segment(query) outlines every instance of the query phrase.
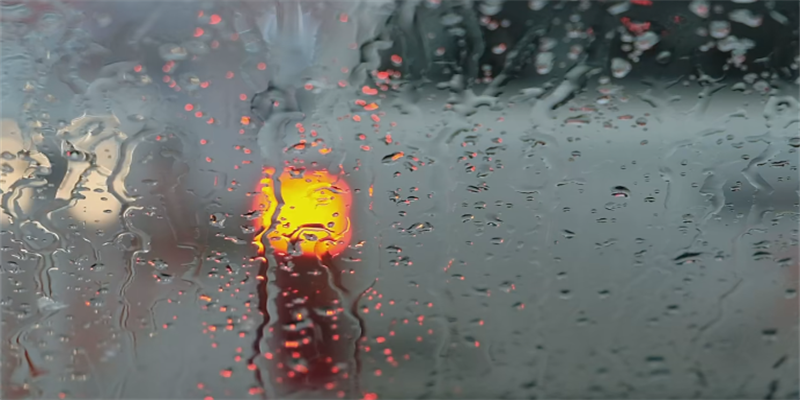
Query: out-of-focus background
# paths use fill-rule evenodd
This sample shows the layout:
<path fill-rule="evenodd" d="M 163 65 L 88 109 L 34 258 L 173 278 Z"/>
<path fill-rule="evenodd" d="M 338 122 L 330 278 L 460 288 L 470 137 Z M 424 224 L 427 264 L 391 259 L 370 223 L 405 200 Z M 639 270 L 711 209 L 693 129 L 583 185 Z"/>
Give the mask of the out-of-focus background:
<path fill-rule="evenodd" d="M 1 154 L 2 398 L 670 398 L 798 398 L 798 328 L 798 4 L 792 1 L 504 1 L 500 0 L 312 1 L 63 1 L 0 1 Z M 287 255 L 272 239 L 293 231 Z M 313 254 L 326 243 L 345 251 Z M 314 188 L 289 191 L 313 180 Z"/>

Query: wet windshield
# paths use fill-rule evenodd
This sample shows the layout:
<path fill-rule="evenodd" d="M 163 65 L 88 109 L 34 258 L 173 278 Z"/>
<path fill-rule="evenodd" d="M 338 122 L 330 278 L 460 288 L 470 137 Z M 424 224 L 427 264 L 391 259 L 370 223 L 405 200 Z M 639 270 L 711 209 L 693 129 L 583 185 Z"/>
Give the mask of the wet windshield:
<path fill-rule="evenodd" d="M 798 398 L 798 112 L 798 6 L 792 1 L 545 1 L 461 0 L 83 1 L 0 1 L 2 157 L 1 164 L 2 399 L 131 398 L 313 398 L 317 399 L 502 398 Z"/>

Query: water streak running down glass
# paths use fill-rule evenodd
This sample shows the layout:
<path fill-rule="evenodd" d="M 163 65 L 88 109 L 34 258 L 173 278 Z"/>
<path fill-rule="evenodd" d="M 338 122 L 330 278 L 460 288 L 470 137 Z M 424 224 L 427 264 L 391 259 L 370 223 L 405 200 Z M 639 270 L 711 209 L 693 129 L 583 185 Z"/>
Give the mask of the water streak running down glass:
<path fill-rule="evenodd" d="M 800 110 L 798 80 L 800 11 L 794 1 L 760 0 L 705 1 L 381 0 L 147 1 L 0 1 L 0 238 L 2 399 L 192 398 L 213 399 L 601 398 L 794 399 L 800 397 L 798 263 Z"/>

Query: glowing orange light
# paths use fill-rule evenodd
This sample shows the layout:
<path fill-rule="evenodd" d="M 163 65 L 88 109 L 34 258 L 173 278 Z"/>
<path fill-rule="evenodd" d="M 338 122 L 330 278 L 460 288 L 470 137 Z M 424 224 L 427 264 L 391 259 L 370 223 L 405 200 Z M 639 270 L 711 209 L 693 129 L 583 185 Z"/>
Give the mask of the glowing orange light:
<path fill-rule="evenodd" d="M 339 176 L 324 170 L 306 171 L 301 175 L 298 171 L 287 168 L 278 178 L 283 204 L 272 227 L 278 203 L 274 189 L 274 169 L 267 168 L 259 186 L 259 195 L 255 197 L 254 209 L 262 209 L 261 218 L 256 220 L 256 230 L 264 230 L 254 239 L 263 255 L 262 236 L 266 234 L 267 242 L 277 254 L 288 254 L 290 248 L 308 256 L 339 255 L 348 245 L 352 235 L 350 217 L 352 195 L 348 184 Z"/>

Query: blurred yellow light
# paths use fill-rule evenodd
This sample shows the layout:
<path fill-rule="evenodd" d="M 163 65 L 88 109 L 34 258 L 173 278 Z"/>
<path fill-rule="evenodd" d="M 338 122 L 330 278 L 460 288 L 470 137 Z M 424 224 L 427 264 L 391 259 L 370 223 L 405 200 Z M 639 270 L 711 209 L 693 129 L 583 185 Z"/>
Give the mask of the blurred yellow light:
<path fill-rule="evenodd" d="M 278 204 L 274 189 L 274 169 L 265 169 L 265 176 L 259 184 L 259 194 L 256 199 L 255 208 L 263 210 L 262 217 L 256 220 L 256 229 L 263 230 L 255 239 L 262 253 L 261 238 L 266 235 L 270 246 L 277 254 L 286 255 L 292 248 L 306 256 L 339 255 L 348 245 L 352 235 L 351 229 L 350 212 L 352 196 L 349 186 L 341 177 L 324 170 L 307 171 L 301 175 L 291 169 L 286 169 L 278 178 L 283 205 L 275 219 L 275 226 L 271 226 Z"/>
<path fill-rule="evenodd" d="M 84 198 L 76 200 L 69 209 L 69 215 L 76 220 L 87 223 L 85 225 L 97 228 L 106 227 L 115 223 L 119 223 L 121 204 L 118 199 L 107 190 L 107 177 L 95 171 L 83 178 L 82 186 L 88 189 L 80 192 Z"/>
<path fill-rule="evenodd" d="M 12 159 L 0 158 L 0 163 L 3 167 L 3 172 L 0 172 L 0 188 L 4 196 L 11 189 L 13 185 L 23 178 L 30 166 L 30 162 L 19 158 L 18 153 L 25 149 L 24 142 L 18 124 L 12 119 L 2 119 L 0 127 L 0 151 L 5 156 L 9 154 L 15 157 Z M 31 211 L 30 208 L 32 204 L 32 189 L 26 189 L 22 193 L 16 200 L 18 206 L 26 213 Z M 9 222 L 8 215 L 4 212 L 0 222 L 5 227 Z M 13 203 L 8 205 L 13 207 Z"/>

